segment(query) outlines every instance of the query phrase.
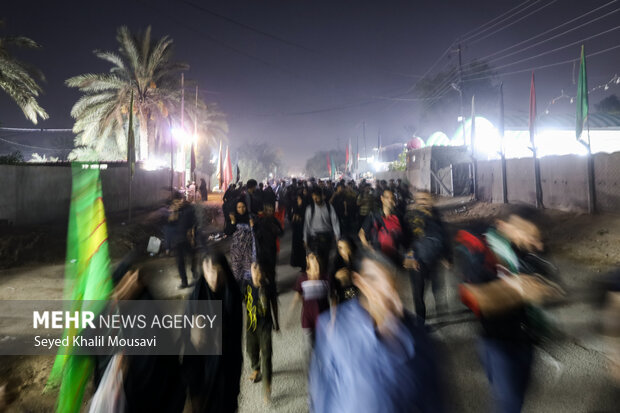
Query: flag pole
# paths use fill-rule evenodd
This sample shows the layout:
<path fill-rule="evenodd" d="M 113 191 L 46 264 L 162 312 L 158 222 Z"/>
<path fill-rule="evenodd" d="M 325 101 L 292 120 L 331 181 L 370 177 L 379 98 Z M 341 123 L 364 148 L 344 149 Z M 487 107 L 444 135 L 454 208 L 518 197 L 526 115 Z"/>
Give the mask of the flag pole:
<path fill-rule="evenodd" d="M 507 174 L 506 172 L 507 168 L 505 150 L 505 139 L 504 108 L 503 83 L 500 83 L 500 127 L 501 151 L 500 155 L 501 155 L 502 184 L 502 195 L 504 204 L 508 203 L 507 188 Z"/>
<path fill-rule="evenodd" d="M 197 142 L 197 127 L 198 105 L 197 106 L 198 100 L 198 87 L 196 84 L 195 99 L 195 103 L 194 126 L 194 132 L 192 140 L 191 152 L 192 161 L 191 165 L 194 169 L 191 171 L 192 177 L 194 184 L 194 202 L 196 202 L 197 196 L 197 182 L 195 168 L 195 154 Z"/>
<path fill-rule="evenodd" d="M 181 98 L 181 130 L 185 133 L 184 126 L 184 73 L 181 73 L 181 93 L 182 91 Z M 183 166 L 183 178 L 182 187 L 185 187 L 186 181 L 186 163 L 184 142 L 182 142 L 182 152 L 183 158 L 182 156 Z"/>

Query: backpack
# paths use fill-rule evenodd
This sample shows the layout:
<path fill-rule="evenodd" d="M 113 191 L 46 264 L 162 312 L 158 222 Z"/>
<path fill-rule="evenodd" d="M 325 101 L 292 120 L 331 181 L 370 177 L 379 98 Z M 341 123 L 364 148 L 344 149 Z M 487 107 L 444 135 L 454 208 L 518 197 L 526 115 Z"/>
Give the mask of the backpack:
<path fill-rule="evenodd" d="M 310 223 L 312 223 L 313 217 L 314 219 L 315 209 L 315 203 L 313 202 L 312 201 L 310 205 L 311 211 Z M 332 225 L 331 222 L 331 215 L 333 211 L 333 208 L 329 202 L 324 201 L 328 209 L 328 211 L 330 215 L 330 225 Z"/>

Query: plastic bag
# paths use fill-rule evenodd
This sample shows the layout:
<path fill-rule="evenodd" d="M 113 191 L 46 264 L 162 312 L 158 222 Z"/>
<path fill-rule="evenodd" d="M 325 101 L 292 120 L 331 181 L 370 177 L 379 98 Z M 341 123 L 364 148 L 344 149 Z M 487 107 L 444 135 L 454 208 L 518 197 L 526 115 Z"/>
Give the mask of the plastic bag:
<path fill-rule="evenodd" d="M 121 367 L 122 355 L 114 355 L 108 364 L 100 383 L 91 401 L 89 413 L 121 413 L 125 412 L 126 402 L 123 386 L 123 373 Z"/>

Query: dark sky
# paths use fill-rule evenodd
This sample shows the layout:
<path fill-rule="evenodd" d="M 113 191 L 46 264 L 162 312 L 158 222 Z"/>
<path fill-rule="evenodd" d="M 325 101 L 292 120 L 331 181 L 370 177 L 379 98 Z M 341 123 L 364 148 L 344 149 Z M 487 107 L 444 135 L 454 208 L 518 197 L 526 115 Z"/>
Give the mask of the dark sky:
<path fill-rule="evenodd" d="M 51 119 L 39 124 L 43 127 L 71 127 L 73 123 L 69 112 L 79 93 L 64 86 L 64 79 L 81 73 L 107 71 L 109 66 L 92 55 L 94 49 L 116 50 L 115 29 L 125 24 L 135 31 L 151 24 L 155 36 L 167 34 L 174 38 L 177 59 L 190 63 L 191 69 L 187 76 L 197 81 L 206 100 L 218 103 L 229 119 L 231 145 L 236 146 L 248 141 L 264 141 L 280 147 L 290 166 L 299 167 L 316 149 L 343 147 L 347 139 L 362 136 L 362 121 L 366 122 L 368 147 L 375 143 L 380 129 L 385 143 L 407 139 L 405 126 L 412 123 L 420 104 L 382 99 L 381 96 L 395 96 L 407 91 L 456 38 L 524 2 L 520 0 L 348 1 L 331 0 L 175 1 L 167 0 L 87 1 L 6 1 L 0 7 L 0 16 L 8 23 L 4 34 L 19 34 L 28 36 L 43 44 L 44 50 L 19 54 L 23 58 L 39 67 L 47 77 L 41 102 Z M 491 30 L 495 30 L 546 5 L 543 9 L 486 39 L 466 42 L 463 49 L 464 62 L 499 51 L 605 4 L 612 0 L 531 0 L 531 8 Z M 620 12 L 519 54 L 496 62 L 496 66 L 509 64 L 553 49 L 620 25 Z M 536 70 L 539 107 L 560 94 L 561 89 L 574 96 L 573 64 Z M 528 110 L 529 72 L 503 77 L 507 112 L 524 112 Z M 604 82 L 620 71 L 620 49 L 588 59 L 590 87 Z M 544 65 L 578 57 L 579 45 L 498 70 L 502 73 Z M 0 121 L 7 126 L 30 126 L 21 113 L 0 91 Z M 620 44 L 619 30 L 585 42 L 589 54 Z M 588 17 L 544 36 L 541 40 L 575 27 L 579 24 L 620 7 L 619 1 Z M 620 93 L 620 86 L 590 96 L 593 103 L 613 92 Z M 432 72 L 454 62 L 455 54 L 449 53 Z M 222 16 L 216 16 L 193 7 L 187 3 L 192 2 Z M 15 141 L 30 142 L 31 138 L 23 135 L 11 137 Z"/>

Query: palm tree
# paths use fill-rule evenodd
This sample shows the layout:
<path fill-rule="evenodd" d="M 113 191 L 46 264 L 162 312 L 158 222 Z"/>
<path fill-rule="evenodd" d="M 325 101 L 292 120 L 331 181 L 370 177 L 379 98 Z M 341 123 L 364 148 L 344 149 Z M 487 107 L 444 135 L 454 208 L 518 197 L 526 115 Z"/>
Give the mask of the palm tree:
<path fill-rule="evenodd" d="M 76 144 L 98 150 L 110 145 L 105 140 L 114 140 L 120 152 L 125 152 L 126 138 L 125 127 L 129 110 L 131 90 L 134 94 L 134 105 L 133 109 L 139 129 L 138 159 L 142 160 L 153 154 L 157 146 L 156 138 L 166 134 L 171 122 L 171 116 L 180 117 L 181 107 L 180 72 L 188 70 L 189 66 L 184 63 L 173 62 L 172 39 L 167 36 L 157 39 L 151 39 L 151 30 L 150 26 L 143 32 L 133 35 L 126 26 L 117 29 L 117 40 L 119 44 L 119 53 L 95 50 L 94 55 L 113 64 L 109 73 L 89 74 L 78 75 L 67 80 L 66 84 L 70 87 L 79 88 L 84 94 L 72 108 L 71 114 L 76 120 L 73 130 L 77 133 Z M 194 111 L 192 105 L 186 105 L 186 113 L 190 118 Z"/>
<path fill-rule="evenodd" d="M 18 36 L 16 37 L 0 37 L 0 89 L 4 90 L 17 104 L 23 112 L 27 119 L 37 124 L 38 118 L 45 119 L 49 117 L 45 110 L 37 103 L 37 98 L 42 91 L 36 80 L 43 81 L 44 77 L 39 70 L 19 60 L 10 54 L 9 48 L 15 47 L 26 49 L 37 49 L 41 46 L 27 37 Z M 4 27 L 4 22 L 0 20 L 0 28 Z"/>

